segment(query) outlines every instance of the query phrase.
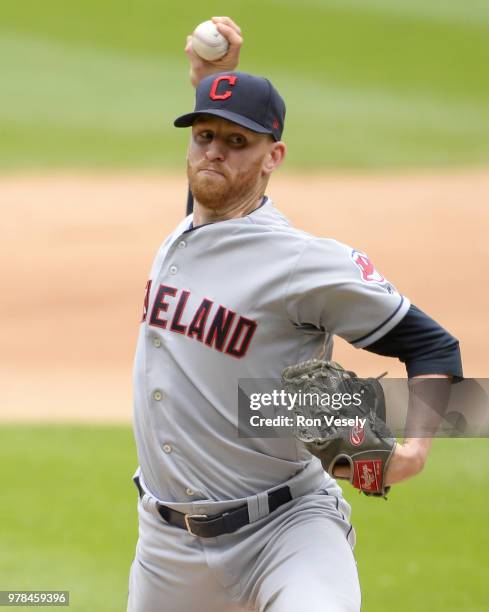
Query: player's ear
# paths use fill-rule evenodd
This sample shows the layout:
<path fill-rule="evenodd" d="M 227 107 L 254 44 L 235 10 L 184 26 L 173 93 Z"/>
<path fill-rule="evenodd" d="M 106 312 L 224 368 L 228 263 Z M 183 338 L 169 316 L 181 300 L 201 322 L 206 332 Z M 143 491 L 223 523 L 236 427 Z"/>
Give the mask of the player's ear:
<path fill-rule="evenodd" d="M 281 141 L 273 142 L 273 143 L 270 147 L 268 152 L 265 158 L 263 166 L 263 172 L 268 175 L 272 173 L 283 161 L 285 157 L 286 153 L 286 145 Z"/>

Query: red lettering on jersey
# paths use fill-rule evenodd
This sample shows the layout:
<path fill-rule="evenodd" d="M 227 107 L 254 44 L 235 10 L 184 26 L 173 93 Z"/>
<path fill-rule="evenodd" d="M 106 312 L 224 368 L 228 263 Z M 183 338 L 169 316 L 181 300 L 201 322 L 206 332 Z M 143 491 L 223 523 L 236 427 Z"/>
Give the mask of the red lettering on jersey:
<path fill-rule="evenodd" d="M 176 288 L 164 285 L 160 285 L 154 303 L 150 319 L 150 324 L 161 328 L 165 329 L 167 325 L 167 320 L 163 319 L 160 319 L 160 312 L 167 312 L 169 304 L 164 301 L 167 295 L 174 297 L 177 292 Z"/>
<path fill-rule="evenodd" d="M 140 322 L 144 322 L 146 320 L 149 302 L 149 296 L 151 288 L 152 282 L 151 280 L 148 280 L 146 284 L 145 291 L 145 295 L 143 305 L 143 309 L 142 316 Z"/>
<path fill-rule="evenodd" d="M 190 295 L 190 291 L 183 291 L 178 302 L 172 321 L 170 328 L 170 330 L 179 333 L 185 334 L 187 326 L 180 324 L 181 317 L 186 304 L 188 299 Z"/>
<path fill-rule="evenodd" d="M 243 357 L 246 353 L 257 326 L 256 322 L 241 316 L 239 319 L 233 334 L 226 349 L 226 353 L 237 358 Z M 238 344 L 241 340 L 241 342 L 238 348 Z"/>
<path fill-rule="evenodd" d="M 211 323 L 208 322 L 214 302 L 204 297 L 192 316 L 188 311 L 188 303 L 191 298 L 191 292 L 162 284 L 158 288 L 151 311 L 149 319 L 149 325 L 181 334 L 204 343 L 209 347 L 236 358 L 241 358 L 246 355 L 257 327 L 257 323 L 243 316 L 237 317 L 236 313 L 222 306 L 218 307 Z M 145 302 L 143 317 L 146 318 L 149 311 L 149 296 L 151 281 L 147 282 Z M 168 318 L 163 318 L 162 313 L 167 313 L 172 304 L 167 297 L 178 298 L 173 304 L 173 314 L 169 314 Z M 183 324 L 182 319 L 191 318 L 190 324 Z M 186 308 L 189 315 L 185 316 Z"/>
<path fill-rule="evenodd" d="M 217 93 L 217 89 L 222 81 L 227 81 L 230 86 L 234 86 L 237 80 L 237 77 L 232 75 L 221 75 L 215 79 L 211 87 L 209 95 L 212 100 L 224 100 L 229 98 L 232 94 L 232 90 L 228 89 L 221 94 Z"/>
<path fill-rule="evenodd" d="M 209 347 L 213 347 L 222 352 L 224 347 L 225 342 L 236 313 L 221 306 L 220 305 L 210 326 L 205 342 Z"/>
<path fill-rule="evenodd" d="M 365 253 L 359 251 L 353 250 L 351 254 L 351 257 L 356 266 L 360 269 L 361 273 L 362 280 L 366 282 L 372 282 L 381 283 L 385 281 L 384 277 L 378 272 L 376 270 L 373 264 Z"/>
<path fill-rule="evenodd" d="M 207 319 L 213 304 L 212 300 L 203 299 L 194 316 L 188 328 L 188 332 L 187 333 L 188 337 L 192 338 L 194 337 L 201 342 L 203 341 Z"/>

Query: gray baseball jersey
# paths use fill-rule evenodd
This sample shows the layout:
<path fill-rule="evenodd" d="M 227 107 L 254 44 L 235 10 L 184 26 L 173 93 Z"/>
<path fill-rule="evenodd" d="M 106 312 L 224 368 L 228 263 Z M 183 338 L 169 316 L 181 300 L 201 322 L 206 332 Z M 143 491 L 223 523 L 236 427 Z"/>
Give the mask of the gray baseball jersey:
<path fill-rule="evenodd" d="M 292 227 L 267 198 L 260 207 L 247 216 L 193 228 L 188 216 L 160 247 L 148 280 L 134 370 L 135 406 L 135 431 L 140 467 L 139 538 L 130 576 L 128 612 L 230 612 L 253 609 L 262 612 L 322 611 L 359 612 L 360 590 L 353 553 L 355 534 L 350 522 L 350 508 L 335 480 L 323 472 L 320 461 L 312 458 L 294 438 L 250 438 L 237 436 L 238 379 L 277 379 L 285 367 L 324 351 L 329 359 L 335 333 L 361 348 L 387 333 L 406 313 L 410 304 L 375 269 L 365 254 L 336 241 L 316 238 Z M 202 539 L 163 521 L 156 508 L 159 501 L 182 513 L 215 516 L 246 505 L 249 523 L 233 533 Z M 268 493 L 287 484 L 292 500 L 270 513 Z"/>
<path fill-rule="evenodd" d="M 184 219 L 159 249 L 148 280 L 134 369 L 135 409 L 135 432 L 141 476 L 150 494 L 165 502 L 186 503 L 202 500 L 232 500 L 252 495 L 289 480 L 314 460 L 293 438 L 241 438 L 237 436 L 237 385 L 240 378 L 279 378 L 284 367 L 312 357 L 326 341 L 326 357 L 330 356 L 334 334 L 361 348 L 383 336 L 405 316 L 410 303 L 376 270 L 364 253 L 331 239 L 321 239 L 292 227 L 266 197 L 260 207 L 247 216 L 192 228 L 190 216 Z"/>

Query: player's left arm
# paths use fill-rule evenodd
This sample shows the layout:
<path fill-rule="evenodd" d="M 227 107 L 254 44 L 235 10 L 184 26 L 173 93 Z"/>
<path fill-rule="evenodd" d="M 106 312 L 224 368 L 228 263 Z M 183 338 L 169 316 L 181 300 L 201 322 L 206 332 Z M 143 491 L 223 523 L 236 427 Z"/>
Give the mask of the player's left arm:
<path fill-rule="evenodd" d="M 431 447 L 433 438 L 443 417 L 442 416 L 448 404 L 449 388 L 452 383 L 452 377 L 445 375 L 431 375 L 427 374 L 419 377 L 414 377 L 408 381 L 409 389 L 409 397 L 408 420 L 417 422 L 415 429 L 406 434 L 402 444 L 397 444 L 389 464 L 385 481 L 385 485 L 392 485 L 403 481 L 419 474 L 424 467 Z M 421 389 L 421 394 L 413 390 L 412 385 L 418 382 L 425 387 Z M 422 437 L 418 437 L 420 432 L 424 432 Z M 431 429 L 431 435 L 426 432 Z"/>
<path fill-rule="evenodd" d="M 463 375 L 458 341 L 435 321 L 417 308 L 377 271 L 365 253 L 333 240 L 312 238 L 299 254 L 298 259 L 289 276 L 285 298 L 286 310 L 290 320 L 301 329 L 305 324 L 341 337 L 356 348 L 362 348 L 381 355 L 397 357 L 405 363 L 408 375 L 409 403 L 403 444 L 398 444 L 388 466 L 386 484 L 395 484 L 420 472 L 424 465 L 434 436 L 447 408 L 452 382 L 461 379 Z M 338 466 L 333 473 L 339 477 L 349 477 L 350 467 Z"/>
<path fill-rule="evenodd" d="M 415 306 L 411 305 L 405 317 L 383 337 L 364 348 L 373 353 L 398 358 L 405 364 L 408 375 L 409 403 L 403 444 L 398 444 L 391 459 L 386 477 L 386 484 L 394 484 L 416 475 L 424 468 L 431 446 L 433 437 L 441 422 L 449 401 L 451 384 L 463 378 L 459 341 L 435 321 Z"/>

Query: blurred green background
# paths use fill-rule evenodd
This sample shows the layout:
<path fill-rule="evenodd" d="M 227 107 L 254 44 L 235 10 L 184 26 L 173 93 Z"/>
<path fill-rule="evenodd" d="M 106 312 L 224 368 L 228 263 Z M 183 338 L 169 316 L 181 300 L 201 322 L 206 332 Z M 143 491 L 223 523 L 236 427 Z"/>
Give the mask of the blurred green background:
<path fill-rule="evenodd" d="M 131 430 L 122 426 L 42 426 L 22 427 L 11 425 L 0 428 L 0 462 L 2 469 L 0 540 L 0 589 L 51 589 L 70 590 L 70 609 L 79 612 L 122 612 L 125 608 L 129 567 L 133 557 L 137 535 L 136 490 L 130 479 L 136 463 Z M 353 508 L 352 521 L 359 535 L 356 552 L 362 587 L 364 612 L 395 611 L 483 612 L 487 610 L 488 595 L 487 572 L 489 533 L 487 526 L 487 508 L 489 501 L 488 449 L 486 440 L 437 439 L 428 464 L 421 476 L 393 489 L 388 501 L 366 498 L 346 484 L 343 488 Z"/>
<path fill-rule="evenodd" d="M 241 68 L 271 77 L 288 102 L 288 117 L 285 137 L 289 144 L 288 168 L 354 167 L 361 168 L 412 166 L 480 165 L 489 162 L 489 2 L 485 0 L 261 0 L 174 3 L 161 0 L 26 0 L 0 2 L 0 171 L 17 168 L 62 167 L 180 168 L 188 135 L 172 127 L 172 118 L 193 106 L 193 93 L 187 78 L 188 69 L 183 50 L 185 37 L 196 24 L 214 14 L 230 14 L 242 26 L 245 37 Z"/>

